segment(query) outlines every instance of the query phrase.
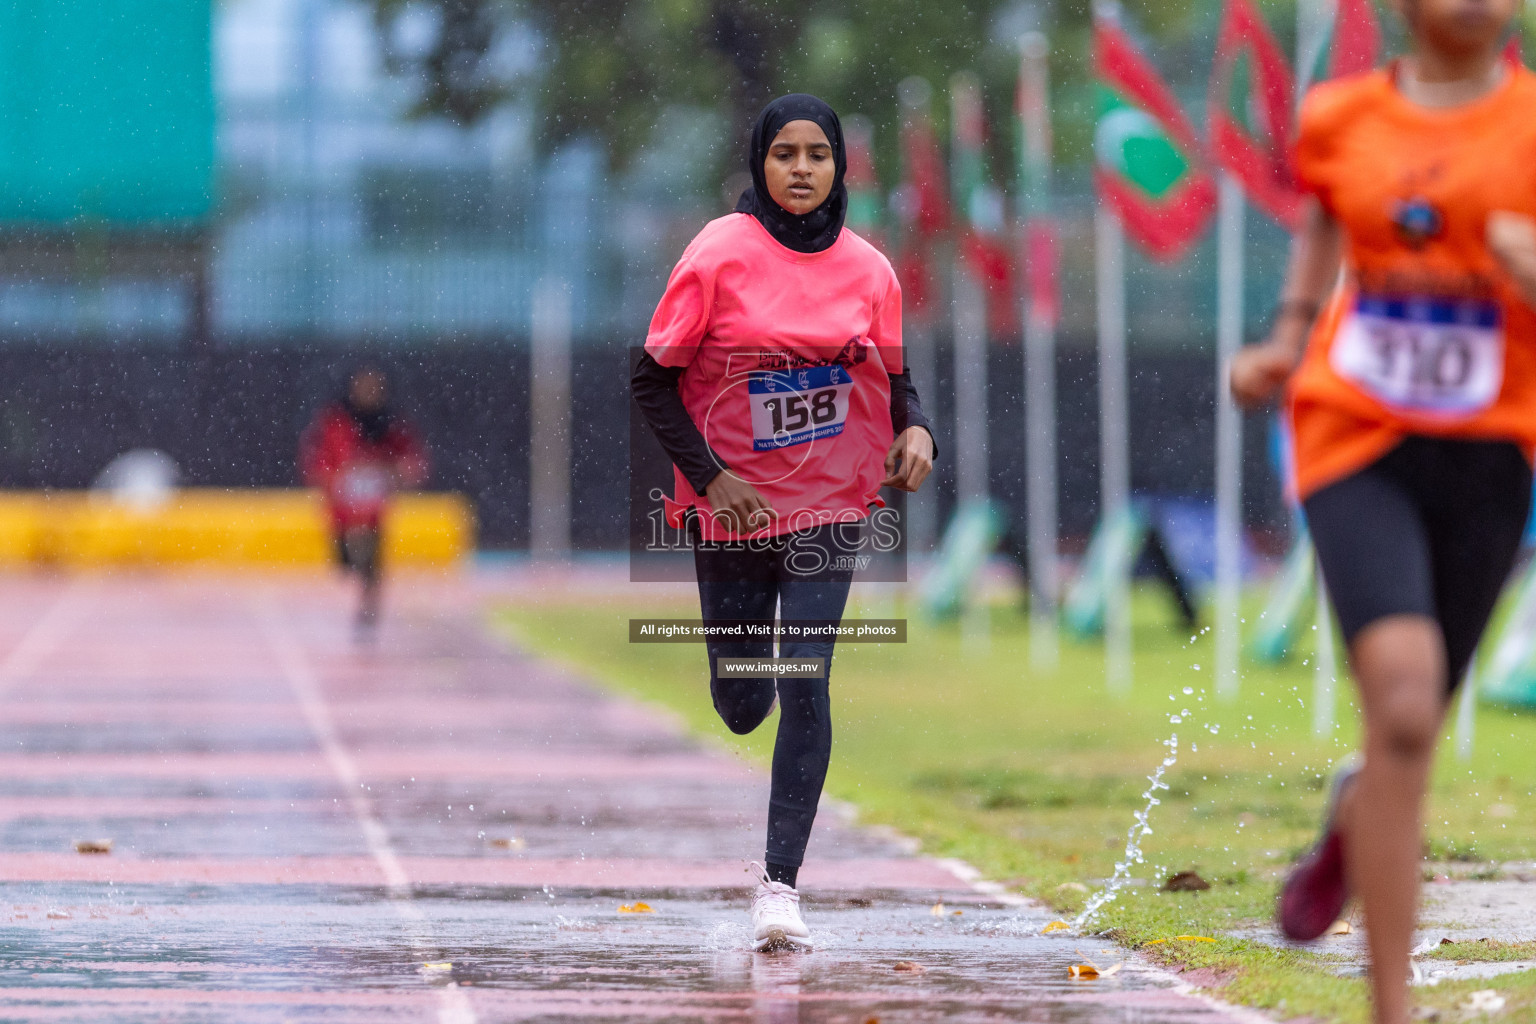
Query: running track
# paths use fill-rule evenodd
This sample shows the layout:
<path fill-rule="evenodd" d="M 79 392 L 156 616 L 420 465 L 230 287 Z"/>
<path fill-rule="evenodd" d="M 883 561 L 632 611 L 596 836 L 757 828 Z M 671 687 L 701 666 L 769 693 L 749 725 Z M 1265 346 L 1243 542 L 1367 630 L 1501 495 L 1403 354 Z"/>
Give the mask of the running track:
<path fill-rule="evenodd" d="M 1068 982 L 1067 966 L 1085 956 L 1107 965 L 1121 956 L 1101 942 L 1038 938 L 1039 911 L 1003 905 L 965 882 L 962 870 L 910 854 L 898 840 L 854 829 L 824 811 L 801 882 L 820 945 L 812 954 L 755 955 L 746 950 L 744 860 L 760 852 L 766 778 L 725 754 L 692 745 L 667 718 L 607 696 L 486 636 L 469 588 L 442 582 L 402 582 L 382 640 L 372 651 L 353 647 L 341 589 L 298 577 L 122 577 L 102 578 L 0 577 L 0 928 L 0 1020 L 9 1021 L 440 1021 L 966 1022 L 992 1021 L 1220 1024 L 1257 1017 L 1217 1007 L 1136 963 L 1100 983 Z M 76 840 L 111 838 L 110 854 L 77 854 Z M 649 902 L 652 914 L 619 914 L 620 903 Z M 921 974 L 894 969 L 903 959 L 922 964 Z"/>

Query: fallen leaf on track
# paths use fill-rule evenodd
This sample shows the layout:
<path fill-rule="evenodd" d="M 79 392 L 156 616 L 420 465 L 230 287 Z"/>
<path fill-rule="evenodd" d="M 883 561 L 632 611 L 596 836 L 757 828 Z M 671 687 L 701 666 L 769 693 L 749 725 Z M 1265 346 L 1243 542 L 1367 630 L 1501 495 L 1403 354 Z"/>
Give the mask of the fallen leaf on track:
<path fill-rule="evenodd" d="M 497 837 L 489 840 L 489 844 L 493 847 L 504 849 L 523 849 L 526 845 L 525 840 L 520 837 Z"/>
<path fill-rule="evenodd" d="M 926 972 L 926 968 L 921 964 L 914 961 L 905 960 L 895 962 L 893 969 L 895 972 L 902 973 L 921 974 Z"/>
<path fill-rule="evenodd" d="M 651 906 L 643 902 L 635 902 L 637 903 L 620 905 L 618 908 L 618 913 L 653 913 L 654 911 Z"/>
<path fill-rule="evenodd" d="M 1076 979 L 1087 980 L 1110 977 L 1120 971 L 1125 962 L 1121 961 L 1107 967 L 1101 967 L 1085 958 L 1083 963 L 1074 965 L 1069 968 L 1069 977 Z M 1079 956 L 1083 956 L 1081 949 L 1077 950 Z"/>
<path fill-rule="evenodd" d="M 1336 921 L 1324 934 L 1331 936 L 1352 934 L 1352 927 L 1349 921 L 1343 919 Z"/>
<path fill-rule="evenodd" d="M 1064 921 L 1057 920 L 1046 924 L 1041 930 L 1041 934 L 1049 934 L 1059 931 L 1068 931 L 1072 928 L 1070 924 Z"/>
<path fill-rule="evenodd" d="M 113 839 L 107 838 L 106 839 L 76 840 L 74 846 L 77 852 L 83 854 L 110 854 L 113 844 Z"/>
<path fill-rule="evenodd" d="M 945 915 L 945 908 L 944 903 L 940 902 L 933 905 L 930 909 L 930 914 L 937 917 Z"/>
<path fill-rule="evenodd" d="M 453 965 L 452 962 L 428 962 L 423 964 L 421 970 L 426 973 L 438 973 L 451 971 Z"/>

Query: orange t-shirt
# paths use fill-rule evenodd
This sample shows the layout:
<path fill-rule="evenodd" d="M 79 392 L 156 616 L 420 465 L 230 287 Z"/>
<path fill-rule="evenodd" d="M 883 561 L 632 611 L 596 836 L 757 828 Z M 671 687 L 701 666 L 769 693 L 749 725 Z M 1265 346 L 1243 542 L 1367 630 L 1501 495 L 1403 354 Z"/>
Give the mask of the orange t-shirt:
<path fill-rule="evenodd" d="M 1485 98 L 1459 107 L 1436 110 L 1415 105 L 1399 94 L 1391 68 L 1318 85 L 1308 94 L 1301 116 L 1296 163 L 1301 183 L 1344 228 L 1346 277 L 1315 328 L 1288 393 L 1295 443 L 1295 487 L 1301 498 L 1371 463 L 1409 434 L 1515 441 L 1530 454 L 1536 447 L 1536 312 L 1497 264 L 1484 239 L 1488 216 L 1500 210 L 1536 217 L 1536 76 L 1522 67 Z"/>

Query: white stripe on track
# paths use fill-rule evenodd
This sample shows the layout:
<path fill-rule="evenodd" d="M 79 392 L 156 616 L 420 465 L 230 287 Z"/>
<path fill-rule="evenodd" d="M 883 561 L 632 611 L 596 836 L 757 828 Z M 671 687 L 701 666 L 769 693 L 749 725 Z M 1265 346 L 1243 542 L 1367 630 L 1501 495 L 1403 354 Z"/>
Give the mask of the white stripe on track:
<path fill-rule="evenodd" d="M 270 649 L 292 691 L 311 730 L 348 798 L 349 804 L 363 834 L 367 848 L 378 865 L 385 880 L 391 906 L 401 918 L 413 926 L 410 942 L 419 953 L 430 954 L 436 949 L 425 914 L 413 901 L 411 882 L 365 789 L 355 761 L 341 742 L 314 669 L 281 614 L 271 594 L 256 604 L 257 617 Z M 438 988 L 438 1024 L 477 1024 L 478 1019 L 466 992 L 451 980 Z"/>
<path fill-rule="evenodd" d="M 40 618 L 30 626 L 17 643 L 0 661 L 0 692 L 33 674 L 80 620 L 86 608 L 91 587 L 85 580 L 77 577 L 67 584 Z"/>

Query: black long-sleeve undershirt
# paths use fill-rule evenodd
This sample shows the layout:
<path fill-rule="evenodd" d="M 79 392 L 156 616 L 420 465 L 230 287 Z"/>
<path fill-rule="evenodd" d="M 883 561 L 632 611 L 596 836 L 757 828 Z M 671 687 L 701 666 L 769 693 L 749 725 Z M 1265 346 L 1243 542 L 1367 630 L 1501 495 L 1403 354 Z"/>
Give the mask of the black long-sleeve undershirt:
<path fill-rule="evenodd" d="M 654 434 L 671 460 L 681 470 L 696 494 L 703 494 L 708 485 L 727 464 L 709 446 L 681 400 L 678 383 L 684 368 L 663 367 L 648 353 L 642 353 L 631 379 L 633 395 Z M 896 437 L 910 427 L 921 427 L 933 438 L 933 430 L 922 408 L 917 391 L 910 378 L 910 369 L 905 367 L 900 374 L 889 374 L 893 430 Z M 936 440 L 933 448 L 937 459 Z"/>

